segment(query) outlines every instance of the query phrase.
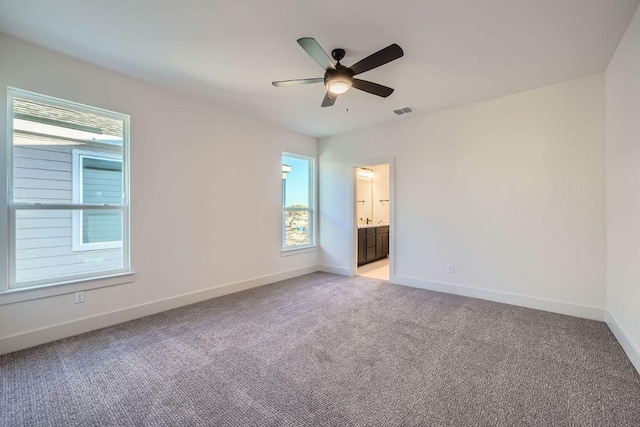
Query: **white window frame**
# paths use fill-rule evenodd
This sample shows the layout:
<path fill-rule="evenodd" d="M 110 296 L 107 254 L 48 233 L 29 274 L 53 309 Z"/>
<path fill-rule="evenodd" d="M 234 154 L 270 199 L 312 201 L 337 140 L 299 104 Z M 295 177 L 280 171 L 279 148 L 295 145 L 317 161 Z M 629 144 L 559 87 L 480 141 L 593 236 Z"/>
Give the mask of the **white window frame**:
<path fill-rule="evenodd" d="M 73 204 L 82 204 L 83 184 L 83 160 L 86 158 L 122 162 L 121 156 L 115 154 L 93 151 L 77 149 L 72 149 L 72 157 Z M 87 243 L 83 243 L 83 211 L 73 210 L 72 235 L 72 251 L 76 252 L 82 251 L 122 248 L 122 240 L 118 241 Z"/>
<path fill-rule="evenodd" d="M 316 247 L 316 211 L 316 159 L 313 157 L 287 152 L 283 152 L 280 158 L 282 164 L 282 157 L 286 156 L 310 162 L 309 163 L 309 190 L 308 188 L 309 199 L 308 208 L 288 208 L 284 206 L 285 192 L 282 186 L 281 203 L 282 208 L 281 221 L 281 244 L 283 253 L 294 251 L 307 249 Z M 285 214 L 292 211 L 300 211 L 309 213 L 308 239 L 309 243 L 302 245 L 296 245 L 290 246 L 286 244 L 286 237 Z"/>
<path fill-rule="evenodd" d="M 95 107 L 11 87 L 7 87 L 7 124 L 5 137 L 6 173 L 2 178 L 6 185 L 0 191 L 0 220 L 5 220 L 8 227 L 7 233 L 0 233 L 0 271 L 6 272 L 0 276 L 0 305 L 63 294 L 80 290 L 85 290 L 133 282 L 135 274 L 131 269 L 130 250 L 129 153 L 130 146 L 129 127 L 130 119 L 128 115 L 114 112 Z M 80 111 L 84 111 L 123 121 L 122 161 L 123 165 L 123 203 L 119 205 L 88 205 L 73 203 L 13 203 L 13 120 L 14 98 L 25 99 Z M 46 210 L 118 210 L 122 212 L 123 224 L 123 268 L 68 276 L 60 278 L 37 280 L 22 283 L 16 288 L 16 251 L 15 244 L 16 210 Z"/>

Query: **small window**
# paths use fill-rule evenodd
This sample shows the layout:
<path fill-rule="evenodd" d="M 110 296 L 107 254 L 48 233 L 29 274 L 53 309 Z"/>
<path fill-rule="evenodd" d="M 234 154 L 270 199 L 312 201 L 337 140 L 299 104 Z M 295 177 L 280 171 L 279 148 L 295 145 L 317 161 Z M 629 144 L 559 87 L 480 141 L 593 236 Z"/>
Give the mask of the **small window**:
<path fill-rule="evenodd" d="M 15 89 L 9 89 L 9 105 L 11 138 L 9 142 L 9 198 L 8 202 L 10 229 L 9 289 L 67 283 L 78 280 L 112 276 L 130 272 L 128 232 L 129 216 L 128 180 L 129 173 L 128 154 L 128 116 L 96 108 Z"/>
<path fill-rule="evenodd" d="M 74 203 L 102 205 L 118 205 L 122 203 L 123 186 L 122 159 L 120 155 L 79 150 L 73 150 L 73 173 Z M 83 211 L 75 210 L 74 214 L 73 229 L 73 251 L 115 248 L 122 247 L 122 221 L 120 212 L 108 211 Z"/>
<path fill-rule="evenodd" d="M 282 187 L 283 225 L 282 248 L 286 250 L 310 247 L 315 245 L 314 227 L 315 221 L 314 196 L 315 180 L 314 159 L 309 157 L 287 153 L 282 155 Z"/>

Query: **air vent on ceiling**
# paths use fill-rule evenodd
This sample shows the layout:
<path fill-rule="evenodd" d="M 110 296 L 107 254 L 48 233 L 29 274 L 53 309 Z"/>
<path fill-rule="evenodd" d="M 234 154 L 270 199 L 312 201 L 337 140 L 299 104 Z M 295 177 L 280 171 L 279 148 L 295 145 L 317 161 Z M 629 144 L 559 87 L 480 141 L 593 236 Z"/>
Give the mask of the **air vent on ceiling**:
<path fill-rule="evenodd" d="M 407 106 L 405 107 L 393 110 L 393 112 L 397 115 L 401 115 L 411 113 L 415 111 L 415 109 L 414 108 L 410 106 Z"/>

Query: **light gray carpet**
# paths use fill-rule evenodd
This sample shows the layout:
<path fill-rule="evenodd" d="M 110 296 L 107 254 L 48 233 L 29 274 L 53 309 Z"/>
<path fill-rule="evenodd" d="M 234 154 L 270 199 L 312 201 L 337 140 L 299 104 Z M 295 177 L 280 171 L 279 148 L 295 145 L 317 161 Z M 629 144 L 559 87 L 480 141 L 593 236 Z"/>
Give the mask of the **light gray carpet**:
<path fill-rule="evenodd" d="M 640 378 L 604 323 L 456 296 L 392 285 L 380 280 L 317 273 L 213 300 L 0 357 L 0 426 L 85 426 L 102 425 L 125 426 L 201 425 L 224 426 L 530 426 L 640 426 Z"/>

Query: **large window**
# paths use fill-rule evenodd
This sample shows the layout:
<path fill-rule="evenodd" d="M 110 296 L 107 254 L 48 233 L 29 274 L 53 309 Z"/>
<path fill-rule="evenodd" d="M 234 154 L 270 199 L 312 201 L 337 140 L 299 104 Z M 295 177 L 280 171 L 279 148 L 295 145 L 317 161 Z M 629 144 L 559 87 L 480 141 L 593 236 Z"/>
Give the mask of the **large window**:
<path fill-rule="evenodd" d="M 11 134 L 8 160 L 9 180 L 8 212 L 9 216 L 9 277 L 7 289 L 0 290 L 28 288 L 117 275 L 130 271 L 128 231 L 129 213 L 128 182 L 128 116 L 15 89 L 9 89 L 9 129 Z"/>
<path fill-rule="evenodd" d="M 315 181 L 314 162 L 313 158 L 288 153 L 284 153 L 282 157 L 282 184 L 283 228 L 282 245 L 285 250 L 315 246 L 314 235 L 315 213 L 314 208 L 314 195 Z"/>

